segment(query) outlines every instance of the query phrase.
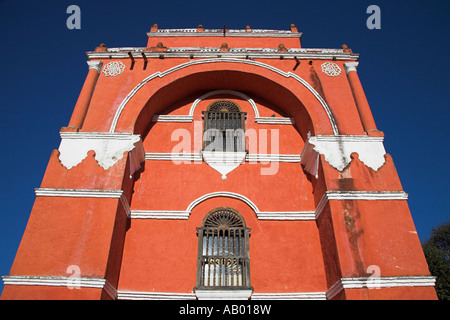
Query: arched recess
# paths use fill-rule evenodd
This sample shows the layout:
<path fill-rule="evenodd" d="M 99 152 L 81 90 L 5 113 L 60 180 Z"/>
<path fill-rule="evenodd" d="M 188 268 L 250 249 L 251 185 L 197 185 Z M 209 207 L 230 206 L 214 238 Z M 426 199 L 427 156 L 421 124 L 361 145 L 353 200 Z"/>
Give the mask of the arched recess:
<path fill-rule="evenodd" d="M 128 132 L 132 131 L 137 134 L 143 134 L 153 116 L 171 104 L 184 97 L 194 94 L 204 93 L 215 90 L 235 90 L 252 97 L 259 97 L 276 105 L 294 119 L 295 125 L 305 140 L 306 132 L 310 131 L 314 134 L 335 135 L 339 133 L 333 116 L 325 101 L 307 82 L 296 75 L 289 72 L 285 72 L 267 65 L 248 60 L 236 59 L 204 59 L 174 67 L 162 73 L 158 72 L 146 78 L 130 92 L 120 105 L 113 120 L 110 132 Z"/>

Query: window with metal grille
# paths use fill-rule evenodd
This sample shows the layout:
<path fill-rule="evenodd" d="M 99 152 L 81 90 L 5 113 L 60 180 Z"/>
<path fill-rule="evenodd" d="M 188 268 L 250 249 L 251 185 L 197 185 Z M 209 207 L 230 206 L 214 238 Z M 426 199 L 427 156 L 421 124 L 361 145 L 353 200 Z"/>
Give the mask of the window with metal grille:
<path fill-rule="evenodd" d="M 244 129 L 246 112 L 242 112 L 237 104 L 229 100 L 217 100 L 210 105 L 207 109 L 207 111 L 203 111 L 204 127 L 203 148 L 207 151 L 217 151 L 240 152 L 245 152 L 245 127 Z"/>
<path fill-rule="evenodd" d="M 198 245 L 198 258 L 197 281 L 196 289 L 218 289 L 223 290 L 229 289 L 233 290 L 240 289 L 252 289 L 250 285 L 249 242 L 249 234 L 250 228 L 246 227 L 245 222 L 241 215 L 236 211 L 230 208 L 225 208 L 221 207 L 209 212 L 204 219 L 200 228 L 197 228 L 199 240 Z"/>

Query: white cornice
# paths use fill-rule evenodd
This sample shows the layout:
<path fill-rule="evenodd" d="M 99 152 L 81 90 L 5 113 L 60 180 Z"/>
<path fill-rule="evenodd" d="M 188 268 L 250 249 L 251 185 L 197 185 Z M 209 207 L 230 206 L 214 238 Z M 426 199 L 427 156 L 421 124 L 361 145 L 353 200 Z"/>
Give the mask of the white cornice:
<path fill-rule="evenodd" d="M 328 289 L 326 293 L 328 299 L 332 299 L 334 297 L 340 292 L 345 289 L 360 289 L 364 288 L 373 289 L 381 288 L 400 287 L 420 287 L 427 286 L 434 287 L 436 280 L 436 278 L 432 276 L 410 276 L 388 277 L 377 277 L 374 276 L 370 277 L 346 278 L 340 279 Z"/>
<path fill-rule="evenodd" d="M 116 289 L 105 279 L 100 278 L 80 277 L 59 277 L 49 276 L 45 277 L 41 276 L 2 276 L 2 279 L 5 285 L 19 285 L 42 286 L 71 287 L 89 288 L 93 288 L 104 289 L 114 300 L 116 297 Z"/>
<path fill-rule="evenodd" d="M 224 57 L 246 59 L 280 59 L 280 57 L 287 59 L 310 60 L 325 60 L 348 61 L 354 61 L 359 58 L 359 54 L 347 53 L 340 49 L 312 49 L 294 48 L 279 52 L 277 48 L 230 48 L 229 51 L 220 51 L 220 48 L 191 47 L 189 48 L 169 48 L 165 51 L 145 51 L 146 48 L 109 48 L 105 51 L 100 52 L 92 51 L 86 52 L 88 59 L 129 59 L 131 55 L 134 59 L 153 58 L 159 59 L 162 55 L 166 58 L 213 58 Z"/>
<path fill-rule="evenodd" d="M 200 37 L 265 37 L 301 38 L 302 34 L 301 32 L 292 32 L 289 30 L 280 30 L 258 29 L 252 29 L 250 33 L 245 29 L 226 29 L 224 34 L 224 29 L 203 29 L 203 31 L 198 31 L 197 28 L 184 28 L 182 29 L 159 29 L 155 32 L 148 32 L 147 35 L 149 37 L 185 37 L 183 36 L 191 37 L 193 36 Z"/>

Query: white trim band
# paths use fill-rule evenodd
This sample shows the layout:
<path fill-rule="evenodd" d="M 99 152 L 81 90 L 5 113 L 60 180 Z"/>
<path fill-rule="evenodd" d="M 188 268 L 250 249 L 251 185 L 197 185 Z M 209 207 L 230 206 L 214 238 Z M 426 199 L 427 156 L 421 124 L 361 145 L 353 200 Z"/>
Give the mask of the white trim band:
<path fill-rule="evenodd" d="M 283 293 L 253 293 L 249 290 L 240 290 L 236 293 L 230 290 L 224 290 L 220 291 L 216 290 L 198 290 L 194 293 L 184 293 L 162 292 L 150 292 L 128 291 L 123 291 L 119 290 L 117 293 L 117 299 L 120 300 L 196 300 L 197 296 L 200 299 L 228 299 L 233 300 L 241 298 L 246 300 L 250 298 L 252 300 L 327 300 L 326 292 L 305 292 Z"/>
<path fill-rule="evenodd" d="M 361 289 L 365 288 L 370 289 L 386 288 L 399 287 L 435 287 L 436 277 L 430 276 L 421 276 L 377 277 L 373 276 L 371 277 L 345 278 L 340 279 L 328 289 L 326 293 L 328 299 L 332 299 L 334 297 L 344 289 Z"/>
<path fill-rule="evenodd" d="M 117 299 L 120 300 L 196 300 L 197 298 L 195 294 L 191 293 L 180 293 L 158 292 L 149 292 L 127 291 L 117 291 Z"/>
<path fill-rule="evenodd" d="M 224 56 L 236 58 L 247 59 L 251 58 L 254 59 L 260 58 L 267 59 L 280 59 L 280 55 L 285 59 L 311 60 L 316 59 L 325 60 L 354 61 L 358 59 L 360 55 L 355 53 L 346 52 L 342 49 L 321 49 L 299 48 L 286 48 L 288 51 L 279 51 L 278 48 L 247 48 L 229 47 L 228 51 L 220 51 L 220 47 L 169 47 L 164 51 L 147 51 L 147 48 L 141 47 L 116 47 L 112 48 L 107 48 L 104 52 L 92 51 L 87 52 L 88 59 L 124 59 L 129 58 L 129 53 L 134 59 L 151 58 L 159 58 L 162 53 L 165 57 L 178 58 L 216 58 L 219 56 Z"/>
<path fill-rule="evenodd" d="M 120 203 L 122 204 L 124 210 L 127 217 L 130 217 L 131 209 L 128 201 L 122 190 L 105 190 L 83 189 L 67 189 L 45 188 L 35 188 L 35 192 L 36 196 L 55 197 L 66 197 L 89 198 L 105 198 L 120 199 Z"/>
<path fill-rule="evenodd" d="M 64 197 L 79 197 L 102 198 L 122 198 L 123 190 L 104 190 L 82 189 L 66 189 L 44 188 L 35 188 L 35 192 L 36 196 Z"/>
<path fill-rule="evenodd" d="M 159 29 L 155 32 L 147 32 L 147 37 L 182 37 L 184 36 L 191 37 L 195 36 L 200 37 L 224 37 L 224 29 L 203 29 L 202 31 L 198 31 L 197 28 L 184 28 L 182 29 Z M 245 29 L 226 29 L 225 32 L 226 37 L 280 37 L 284 38 L 288 37 L 301 38 L 302 34 L 301 32 L 293 32 L 289 30 L 281 30 L 259 29 L 252 29 L 250 33 Z"/>
<path fill-rule="evenodd" d="M 326 195 L 329 200 L 408 200 L 408 194 L 403 191 L 326 191 Z"/>
<path fill-rule="evenodd" d="M 259 124 L 264 124 L 283 125 L 293 125 L 295 122 L 294 118 L 284 117 L 278 117 L 280 118 L 274 117 L 257 117 L 256 119 L 255 117 L 255 122 Z"/>
<path fill-rule="evenodd" d="M 326 292 L 295 292 L 293 293 L 252 293 L 251 300 L 327 300 Z"/>
<path fill-rule="evenodd" d="M 191 115 L 154 115 L 152 119 L 153 122 L 185 122 L 190 123 L 188 122 L 193 122 L 193 116 Z"/>
<path fill-rule="evenodd" d="M 278 162 L 301 163 L 301 154 L 247 154 L 245 157 L 245 161 L 250 162 Z M 202 157 L 200 153 L 145 153 L 145 160 L 155 160 L 178 161 L 191 161 L 202 162 Z"/>
<path fill-rule="evenodd" d="M 368 201 L 377 200 L 408 200 L 408 194 L 403 191 L 326 191 L 322 197 L 316 208 L 315 213 L 316 219 L 319 217 L 323 210 L 329 200 L 370 200 Z"/>
<path fill-rule="evenodd" d="M 198 300 L 249 300 L 252 294 L 252 290 L 248 289 L 249 290 L 195 290 L 195 294 Z"/>
<path fill-rule="evenodd" d="M 63 277 L 45 276 L 47 277 L 39 276 L 2 276 L 2 279 L 5 285 L 19 285 L 42 286 L 51 286 L 73 288 L 93 288 L 104 289 L 108 294 L 111 298 L 116 299 L 116 289 L 105 279 L 100 278 L 78 277 Z"/>

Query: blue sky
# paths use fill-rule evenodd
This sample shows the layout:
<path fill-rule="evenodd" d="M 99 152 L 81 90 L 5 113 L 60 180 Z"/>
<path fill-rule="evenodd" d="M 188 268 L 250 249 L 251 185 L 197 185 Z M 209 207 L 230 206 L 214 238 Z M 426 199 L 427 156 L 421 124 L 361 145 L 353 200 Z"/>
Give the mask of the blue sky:
<path fill-rule="evenodd" d="M 449 155 L 450 73 L 450 24 L 449 19 L 450 1 L 441 0 L 417 1 L 366 1 L 362 0 L 342 1 L 241 1 L 145 1 L 141 0 L 113 1 L 68 1 L 58 0 L 35 1 L 0 0 L 0 89 L 1 189 L 0 276 L 8 274 L 34 202 L 34 188 L 39 187 L 52 150 L 59 148 L 59 129 L 67 125 L 87 72 L 85 52 L 92 50 L 102 42 L 111 47 L 146 46 L 146 33 L 155 22 L 162 28 L 193 28 L 200 24 L 207 28 L 244 28 L 248 25 L 255 29 L 288 29 L 291 23 L 295 23 L 303 35 L 302 46 L 312 48 L 340 48 L 344 43 L 361 55 L 358 71 L 374 115 L 377 127 L 385 133 L 385 149 L 392 155 L 404 189 L 409 195 L 408 203 L 421 241 L 428 239 L 432 228 L 450 219 L 447 189 L 449 177 L 449 166 L 446 162 Z M 381 30 L 370 30 L 366 27 L 367 7 L 373 3 L 381 8 Z M 81 8 L 81 30 L 70 30 L 66 28 L 67 7 L 74 4 Z"/>

